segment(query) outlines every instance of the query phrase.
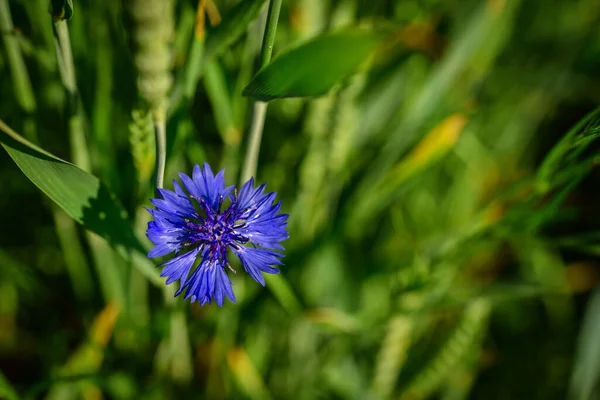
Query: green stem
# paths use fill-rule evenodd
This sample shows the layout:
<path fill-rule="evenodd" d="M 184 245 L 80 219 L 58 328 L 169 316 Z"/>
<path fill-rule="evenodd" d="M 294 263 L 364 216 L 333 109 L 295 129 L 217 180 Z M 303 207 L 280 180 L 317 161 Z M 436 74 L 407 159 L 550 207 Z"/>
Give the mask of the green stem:
<path fill-rule="evenodd" d="M 75 69 L 71 47 L 67 20 L 54 20 L 55 46 L 61 79 L 69 95 L 69 132 L 70 138 L 71 156 L 74 163 L 83 170 L 89 172 L 91 169 L 91 161 L 88 150 L 87 142 L 83 127 L 83 109 L 80 102 L 76 79 Z"/>
<path fill-rule="evenodd" d="M 10 11 L 7 0 L 0 0 L 0 30 L 7 56 L 7 59 L 13 79 L 14 93 L 20 106 L 28 113 L 33 113 L 36 109 L 36 102 L 32 87 L 22 55 L 20 50 L 16 32 L 14 30 Z"/>
<path fill-rule="evenodd" d="M 267 107 L 267 103 L 259 102 L 254 102 L 251 127 L 249 132 L 250 136 L 243 169 L 241 176 L 241 184 L 257 174 L 256 173 L 259 153 Z M 270 0 L 264 36 L 261 51 L 261 69 L 268 65 L 271 59 L 277 26 L 282 2 L 282 0 Z"/>
<path fill-rule="evenodd" d="M 25 62 L 23 58 L 22 50 L 13 25 L 11 13 L 7 0 L 0 0 L 0 30 L 1 40 L 4 44 L 9 68 L 12 79 L 13 87 L 13 91 L 18 104 L 26 114 L 23 124 L 23 132 L 26 138 L 32 142 L 39 144 L 37 133 L 36 124 L 34 118 L 37 108 L 36 98 L 33 91 L 31 82 Z"/>
<path fill-rule="evenodd" d="M 72 53 L 68 28 L 67 21 L 59 19 L 54 21 L 54 28 L 56 49 L 58 61 L 61 69 L 59 70 L 63 83 L 71 96 L 77 96 L 77 88 L 75 70 Z M 73 98 L 73 103 L 76 103 Z"/>
<path fill-rule="evenodd" d="M 249 134 L 249 140 L 241 178 L 241 185 L 252 177 L 256 175 L 259 154 L 262 135 L 267 108 L 267 103 L 258 101 L 253 104 L 252 119 Z"/>
<path fill-rule="evenodd" d="M 166 159 L 166 122 L 165 113 L 161 111 L 153 113 L 153 119 L 156 141 L 156 189 L 163 188 Z"/>
<path fill-rule="evenodd" d="M 262 46 L 261 53 L 261 69 L 268 65 L 271 59 L 275 37 L 282 1 L 283 0 L 271 0 L 269 4 L 265 33 L 264 33 Z"/>

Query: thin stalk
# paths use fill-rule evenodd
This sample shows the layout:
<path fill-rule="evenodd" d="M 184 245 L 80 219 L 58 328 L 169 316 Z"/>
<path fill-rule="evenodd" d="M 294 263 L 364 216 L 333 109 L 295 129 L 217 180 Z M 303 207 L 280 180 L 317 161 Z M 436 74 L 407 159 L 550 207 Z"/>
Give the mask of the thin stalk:
<path fill-rule="evenodd" d="M 73 59 L 67 22 L 66 20 L 58 19 L 54 21 L 54 29 L 56 49 L 58 57 L 57 57 L 60 67 L 59 71 L 64 85 L 72 96 L 77 96 L 77 89 L 75 69 Z M 72 99 L 72 100 L 75 105 L 76 100 Z"/>
<path fill-rule="evenodd" d="M 249 132 L 250 136 L 241 177 L 241 183 L 243 183 L 252 177 L 256 175 L 257 166 L 259 153 L 267 107 L 267 103 L 256 101 L 253 108 L 251 127 Z M 283 0 L 270 0 L 264 36 L 261 51 L 261 69 L 268 65 L 271 59 L 275 37 L 282 1 Z"/>
<path fill-rule="evenodd" d="M 66 20 L 54 20 L 54 39 L 61 78 L 64 85 L 69 95 L 69 129 L 71 152 L 71 156 L 75 165 L 88 172 L 91 170 L 91 162 L 88 150 L 87 142 L 83 128 L 83 110 L 81 106 L 77 87 L 75 69 L 71 47 L 68 26 Z"/>
<path fill-rule="evenodd" d="M 10 71 L 13 78 L 12 81 L 14 88 L 14 92 L 18 103 L 25 112 L 32 113 L 36 110 L 36 101 L 26 67 L 21 52 L 16 34 L 13 25 L 10 11 L 7 0 L 0 0 L 0 30 L 7 56 Z"/>
<path fill-rule="evenodd" d="M 160 110 L 153 113 L 153 119 L 156 142 L 156 189 L 163 188 L 166 160 L 166 120 L 165 111 Z"/>
<path fill-rule="evenodd" d="M 268 65 L 271 59 L 277 26 L 281 8 L 282 0 L 270 0 L 265 31 L 261 51 L 261 69 Z"/>
<path fill-rule="evenodd" d="M 254 103 L 253 107 L 251 124 L 249 132 L 249 141 L 243 167 L 240 185 L 247 181 L 252 177 L 256 175 L 259 154 L 267 108 L 267 103 L 258 101 Z"/>

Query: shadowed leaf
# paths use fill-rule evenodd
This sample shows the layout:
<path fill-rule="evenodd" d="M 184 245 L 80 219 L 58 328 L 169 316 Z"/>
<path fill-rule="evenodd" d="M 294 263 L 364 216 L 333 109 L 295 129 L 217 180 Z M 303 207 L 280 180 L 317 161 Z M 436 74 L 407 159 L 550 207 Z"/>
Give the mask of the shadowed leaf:
<path fill-rule="evenodd" d="M 132 226 L 125 211 L 118 202 L 114 195 L 94 176 L 30 143 L 12 130 L 0 120 L 0 130 L 5 133 L 0 135 L 0 143 L 24 174 L 43 192 L 76 221 L 105 239 L 124 256 L 129 248 L 145 254 L 145 249 L 135 236 Z M 145 264 L 142 273 L 155 283 L 161 282 L 157 271 Z"/>

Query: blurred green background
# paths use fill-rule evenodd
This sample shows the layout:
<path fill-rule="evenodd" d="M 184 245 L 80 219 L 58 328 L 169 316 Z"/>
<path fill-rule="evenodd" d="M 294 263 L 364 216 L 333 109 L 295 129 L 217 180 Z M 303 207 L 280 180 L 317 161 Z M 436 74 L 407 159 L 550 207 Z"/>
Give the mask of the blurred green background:
<path fill-rule="evenodd" d="M 594 111 L 600 101 L 600 2 L 594 0 L 284 0 L 274 43 L 273 57 L 307 43 L 323 43 L 325 51 L 300 53 L 280 74 L 299 77 L 310 64 L 324 73 L 346 66 L 355 73 L 340 75 L 326 95 L 280 99 L 269 102 L 256 179 L 278 194 L 290 219 L 282 274 L 268 277 L 266 289 L 242 273 L 232 276 L 238 304 L 200 306 L 175 298 L 142 257 L 115 245 L 119 239 L 99 235 L 85 217 L 81 227 L 30 182 L 38 175 L 24 174 L 4 150 L 0 158 L 0 399 L 163 399 L 167 398 L 244 399 L 595 399 L 600 397 L 600 178 L 599 113 Z M 179 171 L 190 173 L 194 164 L 208 161 L 214 170 L 225 167 L 227 184 L 237 184 L 243 167 L 254 100 L 241 94 L 258 70 L 268 0 L 113 0 L 0 0 L 0 119 L 33 143 L 99 177 L 127 212 L 125 227 L 143 238 L 149 215 L 143 209 L 152 197 L 155 156 L 152 118 L 165 112 L 167 124 L 166 189 Z M 360 46 L 326 47 L 330 32 L 381 33 L 377 48 L 362 58 Z M 306 74 L 311 83 L 323 77 Z"/>

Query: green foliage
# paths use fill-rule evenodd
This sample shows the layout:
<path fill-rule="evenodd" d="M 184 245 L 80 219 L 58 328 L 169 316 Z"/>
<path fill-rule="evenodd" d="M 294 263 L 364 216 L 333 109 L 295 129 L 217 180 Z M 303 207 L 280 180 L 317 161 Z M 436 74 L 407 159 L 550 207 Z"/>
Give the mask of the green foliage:
<path fill-rule="evenodd" d="M 343 31 L 330 34 L 325 34 L 295 48 L 283 53 L 275 59 L 266 67 L 260 70 L 244 90 L 242 94 L 264 101 L 274 100 L 279 98 L 317 96 L 323 95 L 342 79 L 351 75 L 373 52 L 380 39 L 374 32 L 348 31 Z"/>
<path fill-rule="evenodd" d="M 598 316 L 600 312 L 600 291 L 596 289 L 591 300 L 585 317 L 580 335 L 580 340 L 577 353 L 575 367 L 573 371 L 570 388 L 569 398 L 574 399 L 589 399 L 594 398 L 600 378 L 600 346 L 597 339 L 597 333 L 600 328 L 600 319 Z"/>
<path fill-rule="evenodd" d="M 133 250 L 144 253 L 144 248 L 136 238 L 126 212 L 119 204 L 115 198 L 97 178 L 37 147 L 21 137 L 0 121 L 0 128 L 4 132 L 0 137 L 0 143 L 27 177 L 45 194 L 64 210 L 68 215 L 91 231 L 104 238 L 120 251 Z M 153 280 L 157 280 L 155 270 L 144 270 Z"/>
<path fill-rule="evenodd" d="M 400 399 L 421 399 L 430 397 L 442 383 L 469 355 L 476 354 L 480 348 L 483 334 L 491 309 L 490 301 L 478 299 L 467 307 L 461 320 L 455 330 L 443 345 L 439 352 L 427 364 L 423 371 L 419 372 L 403 392 Z"/>
<path fill-rule="evenodd" d="M 19 397 L 16 391 L 6 379 L 2 373 L 0 371 L 0 396 L 7 399 L 8 400 L 17 400 L 20 398 Z"/>
<path fill-rule="evenodd" d="M 218 57 L 224 52 L 244 34 L 248 27 L 258 16 L 261 10 L 265 4 L 267 0 L 249 0 L 238 3 L 224 14 L 222 22 L 211 29 L 208 29 L 205 50 L 205 58 Z"/>
<path fill-rule="evenodd" d="M 112 239 L 116 245 L 135 247 L 132 233 L 127 222 L 127 214 L 119 206 L 107 190 L 95 177 L 86 173 L 75 166 L 50 154 L 28 142 L 8 128 L 4 123 L 0 122 L 3 133 L 1 137 L 2 145 L 28 178 L 75 220 L 101 236 Z"/>
<path fill-rule="evenodd" d="M 0 156 L 0 357 L 0 398 L 132 398 L 373 399 L 593 399 L 599 394 L 600 183 L 600 114 L 598 103 L 600 37 L 597 32 L 600 10 L 597 0 L 462 0 L 304 0 L 96 1 L 0 0 L 0 120 L 0 143 L 7 153 Z M 165 287 L 155 262 L 148 260 L 145 234 L 157 160 L 155 130 L 165 127 L 165 186 L 197 163 L 209 162 L 214 169 L 225 167 L 227 184 L 233 184 L 255 167 L 244 168 L 251 128 L 263 142 L 252 153 L 258 166 L 256 179 L 277 193 L 290 222 L 281 274 L 266 276 L 266 289 L 254 283 L 234 261 L 232 279 L 238 304 L 198 307 L 173 296 L 174 286 Z M 273 10 L 267 40 L 263 39 L 269 4 Z"/>

